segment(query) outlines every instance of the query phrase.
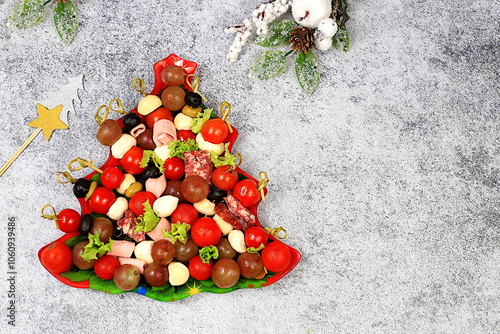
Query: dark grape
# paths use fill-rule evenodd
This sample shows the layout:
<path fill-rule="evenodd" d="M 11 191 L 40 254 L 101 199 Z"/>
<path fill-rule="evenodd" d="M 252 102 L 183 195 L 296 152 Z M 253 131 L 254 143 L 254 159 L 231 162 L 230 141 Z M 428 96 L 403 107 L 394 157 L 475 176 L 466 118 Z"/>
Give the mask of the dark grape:
<path fill-rule="evenodd" d="M 154 262 L 147 265 L 144 271 L 144 276 L 147 283 L 154 287 L 160 287 L 164 285 L 168 282 L 169 277 L 169 273 L 167 267 Z"/>
<path fill-rule="evenodd" d="M 217 261 L 214 265 L 211 276 L 214 283 L 219 287 L 224 289 L 229 288 L 233 286 L 238 282 L 240 275 L 240 270 L 238 264 L 232 259 L 225 258 Z"/>
<path fill-rule="evenodd" d="M 72 252 L 72 258 L 74 265 L 78 268 L 83 270 L 92 268 L 97 260 L 98 259 L 96 259 L 89 261 L 84 260 L 81 256 L 85 249 L 83 248 L 90 242 L 87 240 L 83 241 L 82 241 L 73 247 Z"/>
<path fill-rule="evenodd" d="M 80 235 L 87 236 L 92 226 L 93 220 L 90 214 L 86 214 L 81 217 L 81 220 L 80 225 L 78 229 Z"/>
<path fill-rule="evenodd" d="M 113 235 L 112 239 L 115 240 L 121 240 L 125 239 L 127 235 L 123 232 L 124 231 L 116 226 L 114 226 Z"/>
<path fill-rule="evenodd" d="M 136 127 L 137 125 L 141 124 L 141 118 L 138 114 L 134 113 L 130 113 L 126 115 L 122 118 L 122 120 L 124 125 L 127 130 L 130 131 Z"/>
<path fill-rule="evenodd" d="M 153 259 L 153 261 L 157 263 L 162 265 L 166 265 L 172 261 L 174 257 L 175 253 L 174 245 L 169 241 L 165 239 L 160 239 L 154 243 L 151 251 L 151 255 Z"/>
<path fill-rule="evenodd" d="M 201 97 L 198 93 L 194 92 L 188 92 L 185 97 L 185 103 L 192 108 L 196 108 L 200 106 L 202 102 L 202 98 Z"/>
<path fill-rule="evenodd" d="M 227 191 L 224 191 L 220 189 L 213 184 L 210 184 L 209 188 L 209 192 L 207 196 L 207 199 L 213 202 L 220 202 L 224 199 L 223 198 L 227 196 Z"/>
<path fill-rule="evenodd" d="M 120 125 L 117 121 L 111 119 L 107 119 L 102 123 L 97 132 L 96 136 L 99 142 L 103 145 L 107 146 L 111 146 L 121 137 L 122 133 L 122 129 Z"/>
<path fill-rule="evenodd" d="M 209 185 L 205 179 L 198 175 L 192 175 L 185 178 L 182 182 L 181 188 L 181 192 L 183 196 L 188 202 L 195 203 L 200 201 L 207 197 L 209 190 Z"/>
<path fill-rule="evenodd" d="M 99 237 L 100 241 L 105 243 L 109 243 L 109 238 L 113 237 L 114 226 L 112 222 L 107 218 L 103 217 L 99 217 L 95 219 L 94 218 L 93 223 L 91 229 L 90 228 L 90 233 L 94 235 L 100 232 Z"/>
<path fill-rule="evenodd" d="M 113 272 L 113 280 L 116 286 L 120 289 L 124 291 L 129 291 L 135 288 L 139 283 L 141 275 L 138 269 L 134 266 L 130 264 L 125 264 L 120 266 Z"/>
<path fill-rule="evenodd" d="M 153 140 L 153 130 L 151 129 L 146 129 L 145 131 L 138 136 L 136 137 L 138 146 L 144 149 L 145 150 L 153 150 L 157 147 Z"/>
<path fill-rule="evenodd" d="M 195 256 L 198 255 L 199 249 L 198 247 L 190 237 L 186 242 L 185 244 L 177 240 L 174 245 L 175 253 L 175 257 L 178 261 L 182 262 L 186 262 L 190 260 Z"/>
<path fill-rule="evenodd" d="M 150 178 L 157 178 L 161 176 L 160 169 L 153 164 L 148 164 L 148 166 L 140 175 L 141 179 L 144 181 L 145 181 Z"/>
<path fill-rule="evenodd" d="M 164 195 L 171 195 L 176 197 L 179 199 L 179 203 L 182 203 L 186 201 L 183 196 L 181 192 L 182 181 L 180 180 L 170 180 L 167 182 L 167 186 L 163 194 Z"/>
<path fill-rule="evenodd" d="M 226 258 L 233 259 L 237 254 L 230 244 L 227 238 L 221 238 L 217 244 L 216 246 L 217 246 L 219 254 L 219 259 Z"/>
<path fill-rule="evenodd" d="M 77 198 L 85 198 L 90 188 L 91 182 L 88 180 L 84 178 L 81 178 L 77 179 L 73 186 L 73 192 Z"/>
<path fill-rule="evenodd" d="M 260 274 L 264 271 L 264 267 L 261 256 L 259 254 L 255 253 L 243 252 L 245 253 L 240 254 L 237 261 L 238 265 L 240 269 L 241 276 L 248 278 L 254 278 Z"/>
<path fill-rule="evenodd" d="M 169 65 L 162 70 L 161 77 L 162 81 L 168 86 L 178 86 L 182 84 L 183 84 L 185 75 L 184 70 L 180 67 L 176 65 Z"/>
<path fill-rule="evenodd" d="M 177 86 L 170 86 L 165 89 L 162 93 L 161 97 L 162 103 L 164 107 L 171 111 L 176 111 L 181 109 L 185 104 L 184 100 L 185 96 L 185 91 L 181 88 Z"/>

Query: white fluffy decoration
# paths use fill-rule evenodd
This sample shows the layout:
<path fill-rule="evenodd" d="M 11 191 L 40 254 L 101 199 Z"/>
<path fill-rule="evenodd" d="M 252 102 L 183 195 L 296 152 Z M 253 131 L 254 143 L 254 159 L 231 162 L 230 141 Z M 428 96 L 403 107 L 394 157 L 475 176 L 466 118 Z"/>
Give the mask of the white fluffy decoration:
<path fill-rule="evenodd" d="M 329 17 L 324 19 L 320 22 L 318 26 L 318 30 L 321 31 L 325 38 L 332 38 L 336 33 L 338 28 L 336 23 L 336 21 Z"/>
<path fill-rule="evenodd" d="M 327 38 L 329 39 L 315 39 L 315 45 L 317 49 L 321 51 L 325 51 L 329 49 L 332 46 L 332 42 L 331 38 Z"/>
<path fill-rule="evenodd" d="M 318 27 L 318 26 L 322 20 L 329 17 L 332 11 L 331 0 L 294 0 L 292 4 L 292 14 L 296 22 L 301 25 L 308 28 L 312 29 Z"/>

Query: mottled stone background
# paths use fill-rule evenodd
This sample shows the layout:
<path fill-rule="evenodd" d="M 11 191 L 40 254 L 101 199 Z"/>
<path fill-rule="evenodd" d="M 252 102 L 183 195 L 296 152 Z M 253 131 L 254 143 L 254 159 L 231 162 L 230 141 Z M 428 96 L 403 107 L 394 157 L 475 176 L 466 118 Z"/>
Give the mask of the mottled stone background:
<path fill-rule="evenodd" d="M 310 98 L 301 93 L 291 65 L 278 77 L 260 83 L 246 78 L 248 68 L 263 48 L 249 44 L 235 65 L 224 60 L 233 37 L 223 34 L 223 25 L 243 22 L 259 1 L 228 1 L 85 1 L 75 0 L 80 21 L 77 37 L 68 47 L 61 42 L 52 24 L 51 6 L 40 24 L 18 32 L 3 27 L 17 0 L 0 0 L 0 164 L 4 163 L 34 130 L 26 125 L 37 116 L 34 101 L 44 99 L 44 93 L 71 76 L 85 74 L 85 89 L 69 118 L 70 130 L 56 130 L 48 143 L 39 135 L 0 180 L 0 332 L 14 332 L 6 325 L 7 279 L 6 234 L 8 216 L 17 218 L 17 333 L 175 332 L 180 333 L 407 333 L 491 333 L 500 331 L 500 216 L 499 208 L 500 158 L 499 73 L 500 1 L 350 0 L 349 12 L 350 52 L 317 52 L 322 70 L 320 86 Z M 284 226 L 288 231 L 287 243 L 301 252 L 304 258 L 288 276 L 270 287 L 218 295 L 203 293 L 178 302 L 164 304 L 133 293 L 113 295 L 67 287 L 48 274 L 39 263 L 36 251 L 62 234 L 51 223 L 40 218 L 40 209 L 49 202 L 59 210 L 79 207 L 70 186 L 57 184 L 54 172 L 66 169 L 67 163 L 78 156 L 103 164 L 109 152 L 94 139 L 97 128 L 93 116 L 98 106 L 119 97 L 129 111 L 141 99 L 130 83 L 139 76 L 152 88 L 152 64 L 172 53 L 198 62 L 203 91 L 215 108 L 225 99 L 233 105 L 232 123 L 241 132 L 234 149 L 244 155 L 243 169 L 253 175 L 264 169 L 270 176 L 269 195 L 258 211 L 261 222 L 270 227 Z"/>

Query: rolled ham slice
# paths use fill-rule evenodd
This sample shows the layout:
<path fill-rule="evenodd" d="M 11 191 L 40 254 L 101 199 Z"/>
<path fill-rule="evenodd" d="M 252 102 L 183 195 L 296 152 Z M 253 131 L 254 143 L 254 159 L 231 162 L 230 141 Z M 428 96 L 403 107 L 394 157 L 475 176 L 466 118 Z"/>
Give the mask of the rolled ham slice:
<path fill-rule="evenodd" d="M 163 145 L 167 145 L 171 142 L 177 140 L 177 136 L 175 127 L 172 121 L 166 119 L 162 119 L 155 122 L 153 128 L 153 140 L 157 147 L 159 147 Z"/>
<path fill-rule="evenodd" d="M 129 264 L 133 265 L 134 266 L 139 270 L 141 274 L 144 274 L 144 271 L 146 263 L 144 260 L 132 258 L 119 258 L 118 260 L 120 264 L 120 265 Z"/>
<path fill-rule="evenodd" d="M 130 133 L 134 138 L 136 138 L 146 130 L 146 126 L 142 123 L 138 125 L 131 130 Z"/>
<path fill-rule="evenodd" d="M 163 229 L 168 232 L 172 230 L 171 224 L 170 223 L 166 218 L 162 217 L 156 226 L 153 230 L 147 233 L 148 236 L 155 241 L 157 241 L 163 239 Z M 169 238 L 164 238 L 166 239 L 170 241 L 172 240 Z"/>
<path fill-rule="evenodd" d="M 107 253 L 107 255 L 110 255 L 118 257 L 130 258 L 131 257 L 135 247 L 135 243 L 133 242 L 122 240 L 113 240 L 112 251 Z"/>
<path fill-rule="evenodd" d="M 165 190 L 167 185 L 166 179 L 163 173 L 160 177 L 156 178 L 150 178 L 145 182 L 146 190 L 152 193 L 158 198 L 160 198 Z"/>

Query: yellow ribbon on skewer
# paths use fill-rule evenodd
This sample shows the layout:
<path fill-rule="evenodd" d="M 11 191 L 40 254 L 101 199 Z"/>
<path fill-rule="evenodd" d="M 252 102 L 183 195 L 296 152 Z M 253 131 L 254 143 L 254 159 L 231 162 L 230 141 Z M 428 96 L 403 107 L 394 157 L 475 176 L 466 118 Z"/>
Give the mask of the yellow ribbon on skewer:
<path fill-rule="evenodd" d="M 287 236 L 287 232 L 283 227 L 275 228 L 271 229 L 267 227 L 265 227 L 265 229 L 268 233 L 268 234 L 273 236 L 279 239 L 285 239 Z M 279 233 L 283 231 L 284 232 L 284 236 L 280 236 Z"/>
<path fill-rule="evenodd" d="M 109 109 L 120 114 L 127 114 L 120 99 L 118 98 L 114 99 L 112 99 L 109 103 Z M 113 106 L 113 102 L 116 102 L 118 109 L 114 109 Z"/>
<path fill-rule="evenodd" d="M 137 78 L 136 77 L 133 81 L 133 85 L 134 89 L 143 95 L 146 96 L 148 95 L 145 90 L 145 84 L 144 80 Z M 137 89 L 136 85 L 137 83 L 139 87 Z"/>
<path fill-rule="evenodd" d="M 229 121 L 228 118 L 231 113 L 231 105 L 226 101 L 225 101 L 221 103 L 221 119 L 226 122 L 230 132 L 231 134 L 233 131 L 233 130 Z"/>
<path fill-rule="evenodd" d="M 200 79 L 194 74 L 190 74 L 186 77 L 186 81 L 189 86 L 192 90 L 194 92 L 200 95 L 205 102 L 209 101 L 199 92 L 200 83 Z M 189 78 L 193 77 L 193 79 L 190 83 Z"/>
<path fill-rule="evenodd" d="M 259 182 L 257 186 L 257 192 L 258 190 L 261 194 L 262 200 L 265 200 L 264 189 L 268 184 L 269 182 L 269 180 L 266 172 L 262 171 L 259 174 Z M 261 176 L 264 175 L 263 177 Z"/>
<path fill-rule="evenodd" d="M 65 171 L 66 172 L 57 172 L 57 178 L 58 182 L 62 184 L 66 184 L 70 183 L 74 184 L 75 182 L 74 178 L 73 178 L 69 172 Z M 63 182 L 60 178 L 61 175 L 65 177 L 68 180 Z"/>
<path fill-rule="evenodd" d="M 99 126 L 107 119 L 109 113 L 109 109 L 107 106 L 103 105 L 101 105 L 97 110 L 96 114 L 95 114 L 94 118 Z M 100 116 L 100 113 L 103 108 L 105 109 L 104 114 L 103 116 Z"/>
<path fill-rule="evenodd" d="M 57 213 L 55 209 L 52 205 L 48 204 L 42 208 L 42 216 L 40 217 L 47 219 L 55 221 L 57 229 L 59 229 L 58 223 L 57 222 L 58 218 Z M 48 214 L 45 214 L 44 212 L 46 208 L 51 208 L 53 212 L 53 214 L 52 215 Z"/>
<path fill-rule="evenodd" d="M 104 172 L 100 169 L 92 165 L 93 161 L 88 161 L 77 157 L 77 158 L 71 161 L 68 165 L 68 169 L 71 171 L 76 171 L 86 167 L 89 167 L 100 173 Z M 77 162 L 81 165 L 76 167 L 71 166 L 76 162 Z"/>

